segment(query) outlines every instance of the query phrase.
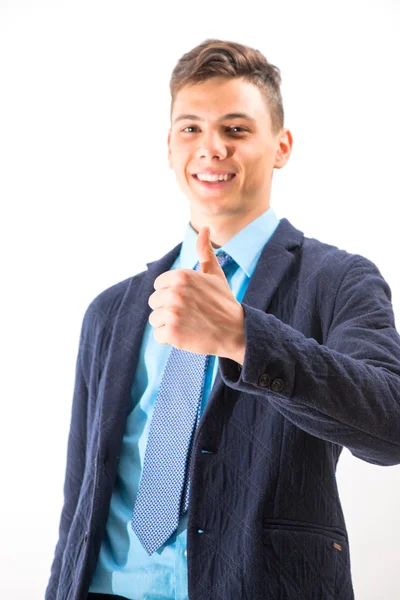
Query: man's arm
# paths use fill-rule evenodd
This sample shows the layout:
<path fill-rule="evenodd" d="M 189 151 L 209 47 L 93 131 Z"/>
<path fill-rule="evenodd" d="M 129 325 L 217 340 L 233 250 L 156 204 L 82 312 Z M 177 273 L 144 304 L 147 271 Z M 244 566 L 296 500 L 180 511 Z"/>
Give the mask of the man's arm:
<path fill-rule="evenodd" d="M 400 337 L 395 327 L 390 288 L 375 265 L 367 259 L 356 255 L 338 287 L 332 321 L 324 345 L 311 338 L 306 338 L 303 334 L 271 315 L 242 303 L 245 315 L 245 350 L 243 366 L 239 375 L 237 363 L 229 358 L 220 358 L 221 375 L 225 383 L 234 389 L 263 396 L 282 414 L 301 429 L 317 437 L 347 447 L 355 456 L 373 464 L 392 465 L 400 463 Z"/>
<path fill-rule="evenodd" d="M 89 317 L 88 310 L 83 320 L 75 373 L 75 381 L 69 435 L 67 449 L 66 472 L 64 486 L 64 502 L 60 517 L 59 536 L 51 569 L 51 573 L 44 600 L 52 600 L 56 599 L 63 556 L 70 528 L 78 501 L 85 468 L 86 450 L 86 432 L 88 393 L 88 387 L 85 379 L 83 367 L 83 357 L 87 336 L 87 322 Z"/>

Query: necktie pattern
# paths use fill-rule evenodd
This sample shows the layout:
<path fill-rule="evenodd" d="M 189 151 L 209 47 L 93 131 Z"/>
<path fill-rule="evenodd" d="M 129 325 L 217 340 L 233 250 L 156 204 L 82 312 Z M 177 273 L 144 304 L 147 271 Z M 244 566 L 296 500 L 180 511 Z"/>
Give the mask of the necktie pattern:
<path fill-rule="evenodd" d="M 191 444 L 193 433 L 199 422 L 205 375 L 209 356 L 190 352 L 172 347 L 163 375 L 152 418 L 145 454 L 142 474 L 131 522 L 132 528 L 149 556 L 168 539 L 178 526 L 180 516 L 188 509 L 190 484 L 188 474 Z M 216 255 L 221 269 L 234 260 L 223 251 Z M 194 270 L 201 271 L 199 261 Z"/>

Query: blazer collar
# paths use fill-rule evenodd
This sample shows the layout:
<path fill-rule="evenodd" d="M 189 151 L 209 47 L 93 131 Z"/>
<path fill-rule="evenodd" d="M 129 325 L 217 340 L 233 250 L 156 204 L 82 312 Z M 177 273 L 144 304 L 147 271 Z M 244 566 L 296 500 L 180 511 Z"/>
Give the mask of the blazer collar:
<path fill-rule="evenodd" d="M 291 264 L 295 251 L 303 242 L 304 233 L 294 227 L 286 218 L 282 218 L 274 233 L 264 247 L 257 263 L 256 267 L 245 294 L 242 302 L 259 309 L 266 310 L 271 299 L 285 273 Z M 182 241 L 161 259 L 146 263 L 148 270 L 144 277 L 138 301 L 143 301 L 143 309 L 147 319 L 151 311 L 145 300 L 154 292 L 153 283 L 157 276 L 164 272 L 169 270 L 179 254 L 182 245 Z"/>

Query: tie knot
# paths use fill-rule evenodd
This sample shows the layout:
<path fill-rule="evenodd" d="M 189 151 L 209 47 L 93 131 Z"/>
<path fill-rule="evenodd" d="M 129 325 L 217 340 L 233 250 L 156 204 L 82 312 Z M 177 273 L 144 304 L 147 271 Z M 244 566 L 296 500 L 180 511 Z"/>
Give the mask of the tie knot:
<path fill-rule="evenodd" d="M 215 255 L 222 269 L 224 269 L 224 267 L 232 262 L 234 262 L 231 256 L 225 252 L 223 251 L 222 251 Z M 196 272 L 201 270 L 200 266 L 200 262 L 197 262 L 195 268 Z"/>

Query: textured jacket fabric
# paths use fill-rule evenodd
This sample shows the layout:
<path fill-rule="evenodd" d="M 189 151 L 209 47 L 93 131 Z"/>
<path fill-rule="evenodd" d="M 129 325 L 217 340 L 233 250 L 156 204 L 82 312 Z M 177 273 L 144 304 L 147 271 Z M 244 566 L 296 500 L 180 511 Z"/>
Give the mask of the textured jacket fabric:
<path fill-rule="evenodd" d="M 246 351 L 243 366 L 227 358 L 219 358 L 219 371 L 193 442 L 190 466 L 191 491 L 188 515 L 188 587 L 190 600 L 353 600 L 349 543 L 334 472 L 343 446 L 364 461 L 384 466 L 400 464 L 400 337 L 395 327 L 390 287 L 372 261 L 306 236 L 283 218 L 271 238 L 264 247 L 244 297 Z M 88 307 L 83 320 L 77 363 L 59 538 L 45 600 L 85 600 L 104 533 L 130 399 L 130 392 L 143 332 L 151 310 L 148 303 L 156 276 L 170 269 L 180 250 L 180 243 L 163 258 L 147 264 L 147 270 L 100 293 Z"/>
<path fill-rule="evenodd" d="M 130 600 L 189 600 L 188 589 L 187 534 L 188 510 L 181 515 L 176 530 L 150 557 L 133 530 L 131 520 L 137 497 L 154 412 L 165 371 L 173 349 L 172 345 L 159 343 L 155 338 L 155 328 L 148 321 L 144 329 L 131 389 L 131 398 L 119 455 L 118 468 L 111 498 L 105 532 L 97 559 L 97 563 L 88 592 L 118 595 Z M 272 208 L 269 208 L 242 228 L 219 248 L 213 248 L 215 255 L 224 250 L 233 260 L 230 265 L 224 267 L 225 276 L 232 294 L 238 302 L 242 301 L 264 246 L 269 240 L 280 222 Z M 199 258 L 197 249 L 198 233 L 188 221 L 179 254 L 169 270 L 195 270 Z M 208 402 L 219 368 L 219 356 L 209 355 L 199 400 L 200 419 Z M 178 377 L 192 379 L 193 374 L 190 369 L 181 371 Z M 169 453 L 173 450 L 166 444 L 162 453 Z M 168 429 L 173 425 L 166 419 L 163 426 Z M 185 402 L 186 398 L 182 397 L 177 402 Z"/>

